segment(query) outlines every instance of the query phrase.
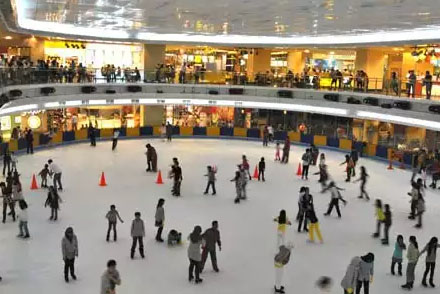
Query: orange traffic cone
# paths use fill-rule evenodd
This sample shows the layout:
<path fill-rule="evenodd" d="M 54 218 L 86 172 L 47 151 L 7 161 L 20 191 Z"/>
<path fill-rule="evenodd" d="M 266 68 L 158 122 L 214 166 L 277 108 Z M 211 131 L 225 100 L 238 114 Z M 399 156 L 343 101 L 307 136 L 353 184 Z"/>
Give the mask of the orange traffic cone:
<path fill-rule="evenodd" d="M 257 165 L 256 164 L 253 176 L 254 179 L 258 179 L 258 176 L 259 174 Z"/>
<path fill-rule="evenodd" d="M 297 176 L 301 176 L 302 174 L 302 167 L 300 162 L 298 165 L 297 173 L 296 174 Z"/>
<path fill-rule="evenodd" d="M 107 186 L 105 177 L 104 172 L 102 172 L 99 184 L 99 186 Z"/>
<path fill-rule="evenodd" d="M 163 180 L 162 179 L 161 170 L 159 170 L 156 182 L 156 184 L 164 184 Z"/>
<path fill-rule="evenodd" d="M 33 174 L 32 179 L 31 185 L 30 189 L 33 190 L 38 189 L 38 188 L 37 182 L 35 174 Z"/>
<path fill-rule="evenodd" d="M 390 170 L 393 170 L 392 161 L 390 158 L 388 168 L 386 169 Z"/>

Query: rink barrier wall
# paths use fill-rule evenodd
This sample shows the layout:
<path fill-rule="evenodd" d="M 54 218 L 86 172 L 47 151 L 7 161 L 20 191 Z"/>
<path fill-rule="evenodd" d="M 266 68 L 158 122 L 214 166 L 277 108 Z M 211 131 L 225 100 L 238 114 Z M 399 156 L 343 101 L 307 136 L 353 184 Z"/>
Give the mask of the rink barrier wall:
<path fill-rule="evenodd" d="M 293 144 L 307 145 L 314 144 L 319 147 L 334 149 L 344 152 L 350 152 L 353 148 L 359 151 L 362 156 L 374 157 L 381 160 L 388 160 L 393 149 L 385 146 L 378 145 L 361 142 L 354 142 L 348 139 L 341 139 L 319 135 L 304 134 L 298 132 L 276 131 L 274 134 L 274 140 L 279 141 L 282 146 L 284 141 L 288 137 Z M 238 139 L 253 140 L 262 140 L 262 130 L 255 128 L 204 127 L 173 127 L 173 135 L 183 137 Z M 40 134 L 34 133 L 34 148 L 38 149 L 44 148 L 77 142 L 82 142 L 88 139 L 88 129 L 82 129 L 74 131 L 58 132 L 50 136 L 46 133 Z M 136 128 L 120 128 L 120 138 L 156 137 L 161 136 L 161 126 L 145 126 Z M 26 140 L 23 138 L 0 144 L 2 155 L 7 150 L 19 153 L 26 150 L 27 147 Z M 95 132 L 97 140 L 111 139 L 113 135 L 113 129 L 96 129 Z M 412 161 L 412 154 L 408 153 L 403 153 L 403 162 L 407 165 L 411 165 Z"/>

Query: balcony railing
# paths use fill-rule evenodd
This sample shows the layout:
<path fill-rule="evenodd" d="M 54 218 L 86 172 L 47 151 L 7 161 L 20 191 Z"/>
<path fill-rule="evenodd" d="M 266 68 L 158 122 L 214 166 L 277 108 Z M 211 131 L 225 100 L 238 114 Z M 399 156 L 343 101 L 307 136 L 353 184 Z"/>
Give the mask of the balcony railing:
<path fill-rule="evenodd" d="M 320 90 L 329 90 L 349 92 L 360 92 L 380 94 L 401 97 L 426 98 L 426 84 L 419 80 L 414 83 L 406 79 L 393 79 L 344 77 L 335 81 L 325 76 L 297 76 L 265 74 L 258 73 L 250 77 L 243 73 L 225 72 L 185 72 L 187 73 L 160 71 L 148 71 L 129 69 L 121 70 L 106 74 L 99 69 L 75 68 L 51 68 L 47 69 L 29 68 L 0 68 L 0 87 L 18 85 L 56 83 L 104 83 L 145 82 L 168 83 L 201 84 L 218 84 L 250 86 L 297 88 Z M 440 100 L 440 80 L 431 82 L 432 93 L 430 98 L 434 100 Z"/>

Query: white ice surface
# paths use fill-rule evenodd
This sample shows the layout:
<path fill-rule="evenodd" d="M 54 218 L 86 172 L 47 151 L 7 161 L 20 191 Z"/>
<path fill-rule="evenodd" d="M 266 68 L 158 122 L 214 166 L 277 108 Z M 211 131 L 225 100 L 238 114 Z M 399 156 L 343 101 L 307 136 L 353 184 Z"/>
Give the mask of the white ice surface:
<path fill-rule="evenodd" d="M 29 225 L 31 236 L 29 240 L 17 239 L 17 224 L 8 219 L 7 224 L 0 224 L 0 275 L 4 277 L 0 287 L 0 294 L 43 293 L 47 294 L 82 293 L 86 294 L 99 293 L 100 278 L 108 259 L 116 259 L 122 278 L 122 285 L 117 289 L 119 294 L 154 293 L 253 293 L 273 293 L 274 275 L 273 259 L 276 239 L 276 225 L 272 220 L 281 209 L 286 209 L 289 217 L 294 221 L 297 210 L 298 191 L 301 185 L 310 185 L 325 244 L 307 244 L 305 234 L 296 234 L 296 222 L 288 231 L 286 240 L 292 240 L 295 246 L 291 260 L 286 268 L 284 279 L 287 293 L 319 293 L 314 282 L 321 276 L 330 276 L 334 283 L 331 293 L 341 293 L 340 281 L 351 258 L 371 251 L 376 254 L 374 282 L 370 293 L 401 293 L 400 285 L 404 283 L 404 278 L 394 277 L 388 273 L 396 234 L 416 235 L 422 248 L 432 235 L 439 235 L 440 192 L 428 192 L 426 198 L 427 210 L 422 231 L 413 228 L 414 222 L 408 220 L 409 198 L 406 194 L 410 189 L 410 172 L 398 170 L 389 171 L 383 163 L 361 158 L 360 164 L 365 165 L 371 177 L 367 185 L 372 199 L 379 197 L 391 205 L 393 213 L 393 225 L 390 232 L 390 246 L 384 246 L 370 236 L 375 228 L 373 201 L 367 202 L 358 199 L 359 184 L 344 183 L 344 168 L 338 164 L 343 161 L 343 153 L 325 150 L 331 174 L 340 186 L 348 189 L 342 193 L 349 205 L 342 209 L 342 219 L 323 216 L 331 195 L 319 193 L 318 176 L 311 176 L 308 182 L 300 180 L 295 174 L 303 147 L 293 146 L 289 165 L 273 163 L 274 147 L 263 148 L 259 142 L 189 139 L 174 140 L 171 144 L 156 140 L 139 139 L 120 141 L 117 150 L 113 153 L 109 142 L 99 142 L 95 149 L 86 144 L 79 144 L 36 152 L 33 156 L 20 156 L 18 164 L 26 198 L 29 203 Z M 218 253 L 220 273 L 214 273 L 208 260 L 203 277 L 203 285 L 189 284 L 187 280 L 188 259 L 185 245 L 173 248 L 155 242 L 154 212 L 157 199 L 165 198 L 166 221 L 164 235 L 172 228 L 182 231 L 185 238 L 196 224 L 206 229 L 214 219 L 219 221 L 224 251 Z M 59 212 L 59 221 L 55 223 L 48 220 L 50 210 L 43 207 L 46 196 L 45 190 L 29 191 L 32 172 L 36 174 L 50 157 L 63 168 L 63 183 L 66 190 L 60 194 L 64 201 Z M 267 159 L 266 183 L 251 181 L 248 186 L 248 200 L 238 205 L 234 204 L 234 184 L 229 182 L 243 153 L 250 159 L 251 173 L 262 155 Z M 67 226 L 73 226 L 79 241 L 79 257 L 76 263 L 78 280 L 66 285 L 63 279 L 63 265 L 59 243 Z M 147 227 L 145 242 L 146 259 L 129 260 L 131 241 L 129 230 L 134 211 L 140 211 Z M 183 170 L 182 198 L 175 198 L 170 195 L 170 180 L 165 178 L 172 157 L 178 157 Z M 160 186 L 154 183 L 156 175 L 145 172 L 146 159 L 144 154 L 146 142 L 152 143 L 158 151 L 159 165 L 166 183 Z M 105 243 L 107 225 L 105 215 L 111 203 L 116 205 L 125 223 L 118 226 L 118 243 Z M 204 196 L 206 165 L 218 165 L 217 196 Z M 414 293 L 434 293 L 419 286 L 424 265 L 424 256 L 417 266 Z M 109 186 L 103 188 L 97 186 L 101 171 L 105 172 Z M 318 169 L 312 166 L 311 174 Z M 440 286 L 440 279 L 437 275 L 436 281 Z"/>

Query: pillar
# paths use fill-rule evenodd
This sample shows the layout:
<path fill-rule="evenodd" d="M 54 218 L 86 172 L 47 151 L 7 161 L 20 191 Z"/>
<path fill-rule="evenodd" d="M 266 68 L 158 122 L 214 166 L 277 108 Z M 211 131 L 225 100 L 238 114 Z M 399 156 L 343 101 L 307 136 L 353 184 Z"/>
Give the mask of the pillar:
<path fill-rule="evenodd" d="M 355 70 L 364 70 L 368 74 L 369 80 L 369 89 L 382 89 L 382 82 L 385 72 L 385 54 L 383 50 L 377 49 L 358 49 L 356 51 Z"/>
<path fill-rule="evenodd" d="M 290 70 L 294 73 L 301 73 L 303 70 L 305 66 L 305 56 L 302 51 L 295 51 L 291 50 L 293 51 L 289 51 L 287 62 L 289 71 Z"/>
<path fill-rule="evenodd" d="M 164 106 L 144 106 L 142 115 L 143 119 L 144 126 L 161 126 L 164 122 L 164 115 L 165 111 Z"/>
<path fill-rule="evenodd" d="M 250 79 L 252 80 L 254 79 L 254 75 L 258 73 L 258 72 L 265 73 L 267 72 L 265 71 L 270 71 L 270 68 L 271 50 L 263 49 L 253 49 L 251 53 L 248 58 L 248 62 L 247 73 Z"/>
<path fill-rule="evenodd" d="M 149 80 L 153 80 L 155 76 L 154 75 L 155 69 L 157 64 L 160 63 L 164 63 L 165 59 L 165 53 L 166 45 L 146 44 L 144 44 L 144 79 Z"/>

